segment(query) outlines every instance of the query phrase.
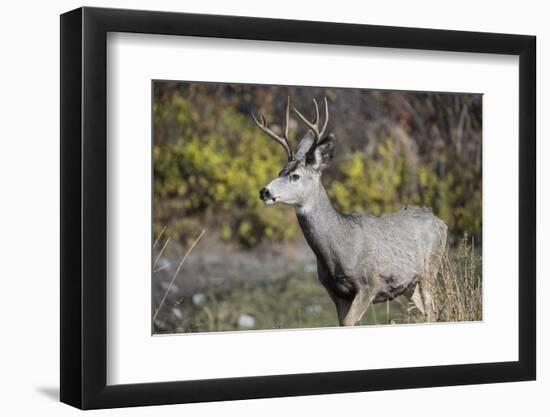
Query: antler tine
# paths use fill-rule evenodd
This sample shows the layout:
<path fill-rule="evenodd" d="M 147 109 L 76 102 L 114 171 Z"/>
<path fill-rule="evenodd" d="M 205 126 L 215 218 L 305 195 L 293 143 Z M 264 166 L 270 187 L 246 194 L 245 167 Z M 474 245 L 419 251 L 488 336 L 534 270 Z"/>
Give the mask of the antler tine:
<path fill-rule="evenodd" d="M 295 107 L 293 110 L 300 118 L 313 132 L 315 136 L 315 144 L 318 144 L 324 137 L 328 123 L 329 114 L 328 111 L 328 102 L 325 96 L 324 100 L 325 104 L 325 119 L 322 130 L 319 132 L 319 110 L 318 105 L 315 99 L 313 99 L 314 106 L 315 110 L 315 118 L 313 122 L 311 122 L 304 117 Z"/>
<path fill-rule="evenodd" d="M 312 130 L 315 135 L 316 141 L 318 141 L 319 134 L 318 127 L 317 125 L 310 122 L 295 108 L 293 108 L 294 111 L 307 126 Z"/>
<path fill-rule="evenodd" d="M 263 119 L 262 115 L 260 113 L 260 121 L 258 120 L 253 112 L 251 112 L 251 115 L 256 125 L 262 130 L 264 130 Z"/>
<path fill-rule="evenodd" d="M 279 136 L 274 132 L 267 126 L 267 122 L 263 114 L 260 114 L 260 120 L 257 119 L 253 112 L 250 113 L 256 125 L 265 133 L 272 138 L 276 140 L 279 144 L 283 146 L 287 154 L 289 160 L 292 160 L 294 157 L 293 153 L 288 141 L 289 112 L 289 100 L 287 100 L 286 120 L 284 137 Z"/>
<path fill-rule="evenodd" d="M 315 112 L 315 117 L 313 121 L 313 124 L 318 125 L 319 121 L 320 121 L 319 112 L 319 108 L 316 100 L 313 97 L 313 101 Z"/>
<path fill-rule="evenodd" d="M 287 143 L 288 145 L 288 141 L 289 123 L 289 112 L 290 98 L 291 97 L 287 96 L 287 101 L 285 117 L 285 135 L 284 135 Z"/>
<path fill-rule="evenodd" d="M 321 129 L 320 135 L 320 139 L 323 138 L 324 135 L 326 131 L 327 125 L 328 127 L 329 115 L 328 102 L 326 96 L 324 97 L 325 109 L 325 119 L 322 130 Z"/>

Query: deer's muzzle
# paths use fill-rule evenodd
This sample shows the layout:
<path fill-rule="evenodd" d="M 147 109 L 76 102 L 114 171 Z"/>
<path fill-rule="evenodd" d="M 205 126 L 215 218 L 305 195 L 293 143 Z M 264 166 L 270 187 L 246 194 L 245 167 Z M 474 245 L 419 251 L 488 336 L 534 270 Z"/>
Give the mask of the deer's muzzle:
<path fill-rule="evenodd" d="M 261 200 L 268 205 L 271 204 L 275 203 L 276 199 L 271 193 L 268 188 L 265 187 L 261 189 L 259 193 L 260 197 Z"/>
<path fill-rule="evenodd" d="M 270 191 L 265 187 L 261 189 L 259 193 L 260 194 L 260 198 L 265 201 L 272 198 Z"/>

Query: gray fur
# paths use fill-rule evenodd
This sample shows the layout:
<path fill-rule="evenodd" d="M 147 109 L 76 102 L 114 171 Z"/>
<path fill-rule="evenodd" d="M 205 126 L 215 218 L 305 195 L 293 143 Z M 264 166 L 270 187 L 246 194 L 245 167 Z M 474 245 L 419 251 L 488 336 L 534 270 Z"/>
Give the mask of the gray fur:
<path fill-rule="evenodd" d="M 317 258 L 318 277 L 335 304 L 340 325 L 355 325 L 362 317 L 370 304 L 390 300 L 403 294 L 410 298 L 429 322 L 435 320 L 432 296 L 432 288 L 446 244 L 447 226 L 427 208 L 405 207 L 398 212 L 377 217 L 366 214 L 343 214 L 334 209 L 321 180 L 321 172 L 330 162 L 333 157 L 333 135 L 314 143 L 309 156 L 287 163 L 280 175 L 263 189 L 261 195 L 266 205 L 281 203 L 294 207 L 304 236 Z"/>

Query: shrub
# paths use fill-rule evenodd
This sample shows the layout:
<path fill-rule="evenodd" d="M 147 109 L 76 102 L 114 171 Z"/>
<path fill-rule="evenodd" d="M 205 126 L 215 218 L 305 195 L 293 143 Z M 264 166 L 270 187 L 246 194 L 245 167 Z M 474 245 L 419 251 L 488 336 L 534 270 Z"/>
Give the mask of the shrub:
<path fill-rule="evenodd" d="M 230 107 L 221 109 L 217 112 L 194 115 L 188 103 L 176 93 L 170 107 L 179 126 L 177 130 L 178 135 L 165 140 L 155 138 L 154 150 L 155 224 L 166 224 L 168 234 L 186 238 L 196 234 L 201 222 L 212 224 L 218 229 L 222 240 L 236 241 L 245 246 L 255 246 L 264 236 L 278 241 L 294 235 L 296 229 L 288 226 L 289 211 L 279 207 L 267 211 L 258 196 L 259 190 L 273 178 L 284 163 L 283 153 L 275 143 L 266 140 L 262 133 L 251 128 L 249 118 Z M 169 124 L 174 116 L 161 105 L 155 108 L 155 125 Z M 217 122 L 210 131 L 202 129 L 201 119 L 216 117 Z"/>
<path fill-rule="evenodd" d="M 184 243 L 206 226 L 211 231 L 216 231 L 222 240 L 236 243 L 244 247 L 254 247 L 263 240 L 275 242 L 297 237 L 299 232 L 293 211 L 279 205 L 266 210 L 258 197 L 258 191 L 275 177 L 285 162 L 283 150 L 254 126 L 247 111 L 251 97 L 236 90 L 225 97 L 212 87 L 191 84 L 185 89 L 159 89 L 153 105 L 154 131 L 154 223 L 158 234 L 160 225 L 166 225 L 168 233 Z M 438 141 L 431 151 L 424 149 L 403 129 L 397 128 L 376 130 L 370 139 L 351 146 L 344 138 L 338 137 L 337 158 L 331 168 L 325 171 L 324 181 L 334 205 L 343 212 L 366 212 L 376 215 L 397 210 L 403 205 L 423 205 L 431 208 L 448 226 L 451 245 L 466 232 L 481 241 L 481 174 L 466 158 L 451 158 L 455 148 Z M 347 148 L 348 152 L 338 153 Z"/>

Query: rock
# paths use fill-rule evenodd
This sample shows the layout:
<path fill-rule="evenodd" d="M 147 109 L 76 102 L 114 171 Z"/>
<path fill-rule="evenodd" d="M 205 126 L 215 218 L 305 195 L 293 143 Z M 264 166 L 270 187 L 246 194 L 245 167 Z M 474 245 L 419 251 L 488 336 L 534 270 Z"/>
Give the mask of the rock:
<path fill-rule="evenodd" d="M 198 306 L 203 304 L 206 300 L 206 295 L 202 293 L 197 293 L 192 296 L 192 301 L 194 305 Z"/>
<path fill-rule="evenodd" d="M 247 314 L 243 314 L 239 316 L 238 321 L 237 323 L 239 328 L 248 329 L 253 328 L 255 324 L 255 318 L 252 316 Z"/>
<path fill-rule="evenodd" d="M 306 312 L 312 314 L 318 314 L 322 311 L 322 307 L 319 305 L 311 305 L 306 307 Z"/>
<path fill-rule="evenodd" d="M 182 317 L 182 313 L 180 309 L 175 307 L 171 309 L 174 316 L 178 319 L 181 319 Z"/>

